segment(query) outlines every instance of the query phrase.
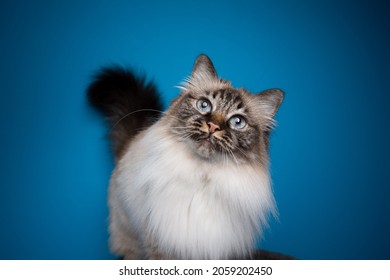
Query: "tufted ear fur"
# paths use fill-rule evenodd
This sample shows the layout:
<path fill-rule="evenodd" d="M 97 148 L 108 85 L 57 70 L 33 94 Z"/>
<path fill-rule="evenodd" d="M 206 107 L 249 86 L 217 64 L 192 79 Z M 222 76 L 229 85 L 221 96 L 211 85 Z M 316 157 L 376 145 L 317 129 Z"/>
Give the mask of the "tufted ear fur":
<path fill-rule="evenodd" d="M 191 75 L 185 80 L 179 88 L 186 92 L 190 91 L 191 92 L 203 92 L 209 90 L 214 90 L 226 88 L 230 86 L 230 82 L 218 78 L 216 70 L 211 60 L 207 55 L 202 54 L 197 57 Z"/>
<path fill-rule="evenodd" d="M 192 71 L 191 78 L 196 78 L 196 76 L 206 77 L 211 78 L 217 78 L 217 73 L 213 64 L 209 57 L 206 55 L 202 54 L 201 53 L 196 60 Z"/>
<path fill-rule="evenodd" d="M 275 123 L 273 118 L 278 110 L 283 100 L 284 96 L 284 92 L 279 89 L 269 89 L 259 93 L 253 96 L 256 101 L 256 105 L 257 109 L 264 120 L 264 124 L 267 129 L 271 129 Z"/>

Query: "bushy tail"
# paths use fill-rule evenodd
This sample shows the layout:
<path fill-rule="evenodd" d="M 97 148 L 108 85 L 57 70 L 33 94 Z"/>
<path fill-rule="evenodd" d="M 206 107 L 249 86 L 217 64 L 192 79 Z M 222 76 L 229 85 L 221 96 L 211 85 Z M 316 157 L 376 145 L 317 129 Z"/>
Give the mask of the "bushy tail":
<path fill-rule="evenodd" d="M 146 83 L 145 78 L 137 76 L 131 71 L 118 66 L 102 68 L 94 77 L 94 79 L 87 89 L 88 98 L 90 103 L 107 117 L 111 128 L 110 133 L 110 137 L 112 141 L 115 157 L 118 160 L 123 153 L 127 144 L 135 135 L 158 119 L 162 110 L 162 106 L 157 89 L 152 82 Z"/>

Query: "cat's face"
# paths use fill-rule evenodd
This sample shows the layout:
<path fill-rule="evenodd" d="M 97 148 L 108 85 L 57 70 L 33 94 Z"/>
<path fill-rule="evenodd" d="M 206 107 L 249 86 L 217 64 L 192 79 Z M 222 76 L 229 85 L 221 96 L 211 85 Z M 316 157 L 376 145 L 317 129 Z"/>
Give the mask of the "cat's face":
<path fill-rule="evenodd" d="M 224 158 L 230 158 L 237 161 L 259 152 L 260 144 L 262 142 L 261 135 L 261 131 L 251 115 L 240 92 L 231 88 L 206 91 L 200 93 L 190 92 L 181 100 L 176 112 L 176 119 L 175 124 L 172 128 L 177 136 L 188 143 L 193 150 L 202 157 L 207 159 Z"/>
<path fill-rule="evenodd" d="M 272 118 L 281 102 L 284 94 L 279 90 L 270 90 L 257 95 L 253 95 L 243 89 L 234 89 L 229 82 L 217 78 L 215 70 L 210 60 L 204 56 L 200 56 L 196 63 L 191 78 L 182 86 L 183 91 L 178 99 L 174 101 L 169 112 L 171 130 L 177 139 L 186 143 L 192 151 L 202 158 L 208 160 L 230 160 L 237 163 L 258 160 L 267 156 L 267 141 L 268 133 L 272 125 Z"/>

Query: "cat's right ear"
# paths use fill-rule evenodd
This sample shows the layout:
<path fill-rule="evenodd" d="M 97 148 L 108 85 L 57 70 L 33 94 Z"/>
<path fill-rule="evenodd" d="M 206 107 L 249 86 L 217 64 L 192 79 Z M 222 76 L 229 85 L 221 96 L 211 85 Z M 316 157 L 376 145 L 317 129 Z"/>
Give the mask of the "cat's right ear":
<path fill-rule="evenodd" d="M 261 92 L 253 96 L 256 100 L 256 105 L 258 112 L 258 114 L 262 116 L 264 121 L 264 124 L 267 129 L 271 129 L 274 125 L 275 121 L 274 122 L 274 117 L 280 106 L 284 98 L 284 92 L 281 90 L 276 88 L 274 89 L 269 89 Z"/>
<path fill-rule="evenodd" d="M 202 55 L 199 55 L 195 62 L 192 72 L 191 77 L 193 79 L 198 79 L 202 77 L 207 78 L 217 78 L 217 73 L 214 66 L 212 62 L 208 56 L 204 54 L 200 54 Z"/>

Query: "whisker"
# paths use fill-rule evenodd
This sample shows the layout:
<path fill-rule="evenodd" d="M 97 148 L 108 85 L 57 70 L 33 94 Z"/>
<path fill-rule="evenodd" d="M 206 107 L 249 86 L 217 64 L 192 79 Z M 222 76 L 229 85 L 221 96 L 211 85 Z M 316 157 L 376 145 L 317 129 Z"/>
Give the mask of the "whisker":
<path fill-rule="evenodd" d="M 230 150 L 231 154 L 233 157 L 236 164 L 237 167 L 239 164 L 238 160 L 237 159 L 232 150 Z"/>
<path fill-rule="evenodd" d="M 237 151 L 241 153 L 245 158 L 252 158 L 250 159 L 254 161 L 258 164 L 262 166 L 263 166 L 263 162 L 262 162 L 257 155 L 255 158 L 251 157 L 244 151 L 241 148 L 237 147 L 236 146 Z"/>
<path fill-rule="evenodd" d="M 189 127 L 185 126 L 172 126 L 169 128 L 180 129 L 186 129 Z"/>
<path fill-rule="evenodd" d="M 112 127 L 112 130 L 116 126 L 124 119 L 133 114 L 141 112 L 157 112 L 162 114 L 162 115 L 170 117 L 175 119 L 181 122 L 183 121 L 183 120 L 177 117 L 170 114 L 168 115 L 166 111 L 159 110 L 153 109 L 140 109 L 128 113 L 119 119 Z"/>
<path fill-rule="evenodd" d="M 156 112 L 164 114 L 165 112 L 160 110 L 150 109 L 141 109 L 133 111 L 129 113 L 128 113 L 122 117 L 113 125 L 111 129 L 113 129 L 124 119 L 133 114 L 141 112 Z"/>

